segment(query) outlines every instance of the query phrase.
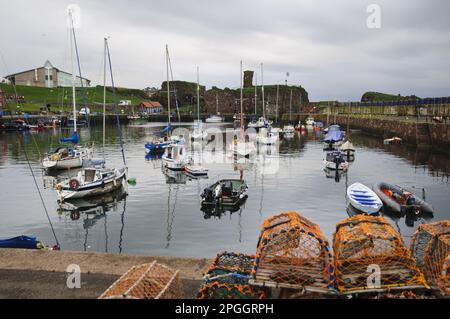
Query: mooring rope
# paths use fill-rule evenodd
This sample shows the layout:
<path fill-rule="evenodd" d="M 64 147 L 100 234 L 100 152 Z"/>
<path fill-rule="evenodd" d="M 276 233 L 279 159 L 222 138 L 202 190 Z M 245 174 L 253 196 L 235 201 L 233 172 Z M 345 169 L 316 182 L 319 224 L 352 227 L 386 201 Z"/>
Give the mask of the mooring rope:
<path fill-rule="evenodd" d="M 55 239 L 56 245 L 59 250 L 60 246 L 60 245 L 57 237 L 47 209 L 41 192 L 37 182 L 36 177 L 33 170 L 30 162 L 28 156 L 25 145 L 19 141 L 23 148 L 25 157 L 29 167 L 32 176 L 37 190 L 44 209 L 46 215 L 52 231 L 53 235 Z"/>

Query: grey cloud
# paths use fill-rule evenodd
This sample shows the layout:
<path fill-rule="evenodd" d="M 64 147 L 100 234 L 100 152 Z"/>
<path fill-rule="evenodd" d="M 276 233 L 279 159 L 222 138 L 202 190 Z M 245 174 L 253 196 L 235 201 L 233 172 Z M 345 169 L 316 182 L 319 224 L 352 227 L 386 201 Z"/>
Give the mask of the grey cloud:
<path fill-rule="evenodd" d="M 235 87 L 239 86 L 239 60 L 244 60 L 244 68 L 258 70 L 260 61 L 265 65 L 265 83 L 284 82 L 285 72 L 290 72 L 289 82 L 305 87 L 313 100 L 336 98 L 344 100 L 357 100 L 365 90 L 383 90 L 391 93 L 427 95 L 448 95 L 450 91 L 450 63 L 447 57 L 450 52 L 450 21 L 448 17 L 450 2 L 437 0 L 425 1 L 352 0 L 342 1 L 324 0 L 232 1 L 202 0 L 193 1 L 171 0 L 162 1 L 124 0 L 96 1 L 81 0 L 77 2 L 82 9 L 82 28 L 77 30 L 83 73 L 96 82 L 100 79 L 103 37 L 109 34 L 115 73 L 118 85 L 135 87 L 158 86 L 164 79 L 164 44 L 169 43 L 175 78 L 189 81 L 195 80 L 195 67 L 199 64 L 201 81 L 208 86 Z M 44 0 L 34 1 L 17 0 L 2 3 L 0 13 L 0 50 L 5 58 L 9 73 L 43 64 L 48 58 L 58 67 L 69 69 L 65 8 L 71 1 Z M 372 3 L 378 3 L 382 10 L 382 29 L 370 31 L 366 26 L 366 7 Z M 0 74 L 8 73 L 0 63 Z"/>

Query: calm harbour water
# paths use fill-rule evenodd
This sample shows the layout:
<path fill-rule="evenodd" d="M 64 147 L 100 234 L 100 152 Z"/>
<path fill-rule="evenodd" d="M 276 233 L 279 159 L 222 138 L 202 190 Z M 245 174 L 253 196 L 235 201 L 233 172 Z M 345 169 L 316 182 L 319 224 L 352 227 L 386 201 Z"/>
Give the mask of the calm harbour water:
<path fill-rule="evenodd" d="M 254 254 L 262 220 L 283 211 L 292 210 L 299 212 L 319 225 L 331 242 L 336 223 L 348 217 L 346 210 L 346 186 L 358 181 L 370 186 L 381 180 L 416 189 L 419 195 L 425 189 L 426 200 L 436 209 L 433 217 L 404 218 L 388 217 L 407 241 L 420 223 L 450 218 L 450 157 L 430 150 L 422 150 L 407 146 L 382 145 L 382 139 L 365 135 L 359 132 L 351 132 L 351 139 L 356 148 L 356 157 L 347 174 L 342 175 L 338 181 L 333 174 L 327 176 L 323 169 L 324 150 L 320 137 L 312 133 L 304 137 L 297 133 L 292 140 L 282 140 L 279 154 L 261 158 L 255 164 L 211 163 L 203 164 L 210 169 L 209 179 L 190 180 L 182 176 L 175 176 L 176 182 L 162 173 L 160 160 L 149 160 L 145 158 L 144 145 L 157 130 L 161 129 L 163 123 L 150 123 L 143 125 L 122 126 L 130 177 L 136 177 L 137 185 L 128 187 L 128 196 L 112 195 L 98 201 L 81 201 L 76 204 L 97 214 L 71 215 L 70 207 L 59 207 L 55 191 L 51 187 L 55 177 L 44 176 L 40 166 L 41 155 L 51 146 L 56 146 L 60 136 L 71 134 L 68 130 L 37 133 L 0 133 L 0 239 L 20 235 L 35 235 L 46 244 L 53 245 L 54 241 L 51 230 L 25 158 L 24 146 L 29 157 L 53 225 L 63 250 L 97 251 L 152 255 L 211 257 L 223 250 Z M 233 213 L 227 212 L 221 216 L 210 216 L 201 211 L 199 195 L 205 187 L 220 178 L 233 177 L 238 179 L 242 173 L 249 186 L 248 199 L 241 209 Z M 121 154 L 119 148 L 116 127 L 110 125 L 107 129 L 106 153 L 107 165 L 112 166 L 121 166 Z M 101 157 L 102 134 L 100 125 L 90 129 L 81 129 L 79 134 L 83 142 L 95 141 L 97 156 Z M 266 160 L 279 163 L 276 174 L 267 174 Z M 64 174 L 76 174 L 72 171 Z"/>

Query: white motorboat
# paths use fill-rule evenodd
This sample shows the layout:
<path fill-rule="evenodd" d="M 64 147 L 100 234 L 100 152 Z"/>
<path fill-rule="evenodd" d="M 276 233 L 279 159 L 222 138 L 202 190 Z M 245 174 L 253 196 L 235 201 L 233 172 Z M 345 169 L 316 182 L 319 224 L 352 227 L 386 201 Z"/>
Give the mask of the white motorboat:
<path fill-rule="evenodd" d="M 355 150 L 355 148 L 351 142 L 347 140 L 347 141 L 340 146 L 340 150 L 346 154 L 348 158 L 354 156 Z"/>
<path fill-rule="evenodd" d="M 208 169 L 198 164 L 189 163 L 185 165 L 185 169 L 184 170 L 186 174 L 192 177 L 197 178 L 203 177 L 207 177 L 208 173 Z"/>
<path fill-rule="evenodd" d="M 270 124 L 268 120 L 267 121 L 264 117 L 260 117 L 257 119 L 255 119 L 248 123 L 248 127 L 251 128 L 259 128 L 268 127 Z"/>
<path fill-rule="evenodd" d="M 309 129 L 314 129 L 312 128 L 316 125 L 315 124 L 314 118 L 310 117 L 308 117 L 305 123 L 306 124 L 306 128 Z"/>
<path fill-rule="evenodd" d="M 261 129 L 256 138 L 257 143 L 264 145 L 272 145 L 276 144 L 279 138 L 278 133 L 273 132 L 271 129 L 269 129 L 261 128 Z"/>
<path fill-rule="evenodd" d="M 364 213 L 370 214 L 374 214 L 380 211 L 383 206 L 383 204 L 381 200 L 374 191 L 368 187 L 360 183 L 354 183 L 347 188 L 347 197 L 351 205 L 355 208 Z"/>
<path fill-rule="evenodd" d="M 62 182 L 56 185 L 56 190 L 60 201 L 71 199 L 94 196 L 109 193 L 122 187 L 126 172 L 126 168 L 125 167 L 121 169 L 109 169 L 85 168 L 79 171 L 76 177 Z"/>
<path fill-rule="evenodd" d="M 343 153 L 339 151 L 333 151 L 327 153 L 324 162 L 326 168 L 332 170 L 340 170 L 347 171 L 349 166 L 349 164 L 346 160 Z"/>
<path fill-rule="evenodd" d="M 294 126 L 289 124 L 290 125 L 285 125 L 283 128 L 283 133 L 286 134 L 294 134 L 295 132 L 295 128 Z"/>
<path fill-rule="evenodd" d="M 221 116 L 217 115 L 212 115 L 206 119 L 205 120 L 206 123 L 219 123 L 223 122 L 223 118 Z"/>
<path fill-rule="evenodd" d="M 163 167 L 170 170 L 179 171 L 183 171 L 188 160 L 189 160 L 185 153 L 186 151 L 184 145 L 178 144 L 172 144 L 166 148 L 164 153 L 162 157 Z"/>

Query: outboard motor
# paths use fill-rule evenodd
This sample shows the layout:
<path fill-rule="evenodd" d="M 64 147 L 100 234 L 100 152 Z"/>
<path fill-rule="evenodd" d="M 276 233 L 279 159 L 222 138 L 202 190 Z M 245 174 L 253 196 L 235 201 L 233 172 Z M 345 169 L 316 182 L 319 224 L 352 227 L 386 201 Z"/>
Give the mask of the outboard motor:
<path fill-rule="evenodd" d="M 219 200 L 221 198 L 222 192 L 222 188 L 221 184 L 219 184 L 215 187 L 214 192 L 214 198 L 215 200 Z"/>

